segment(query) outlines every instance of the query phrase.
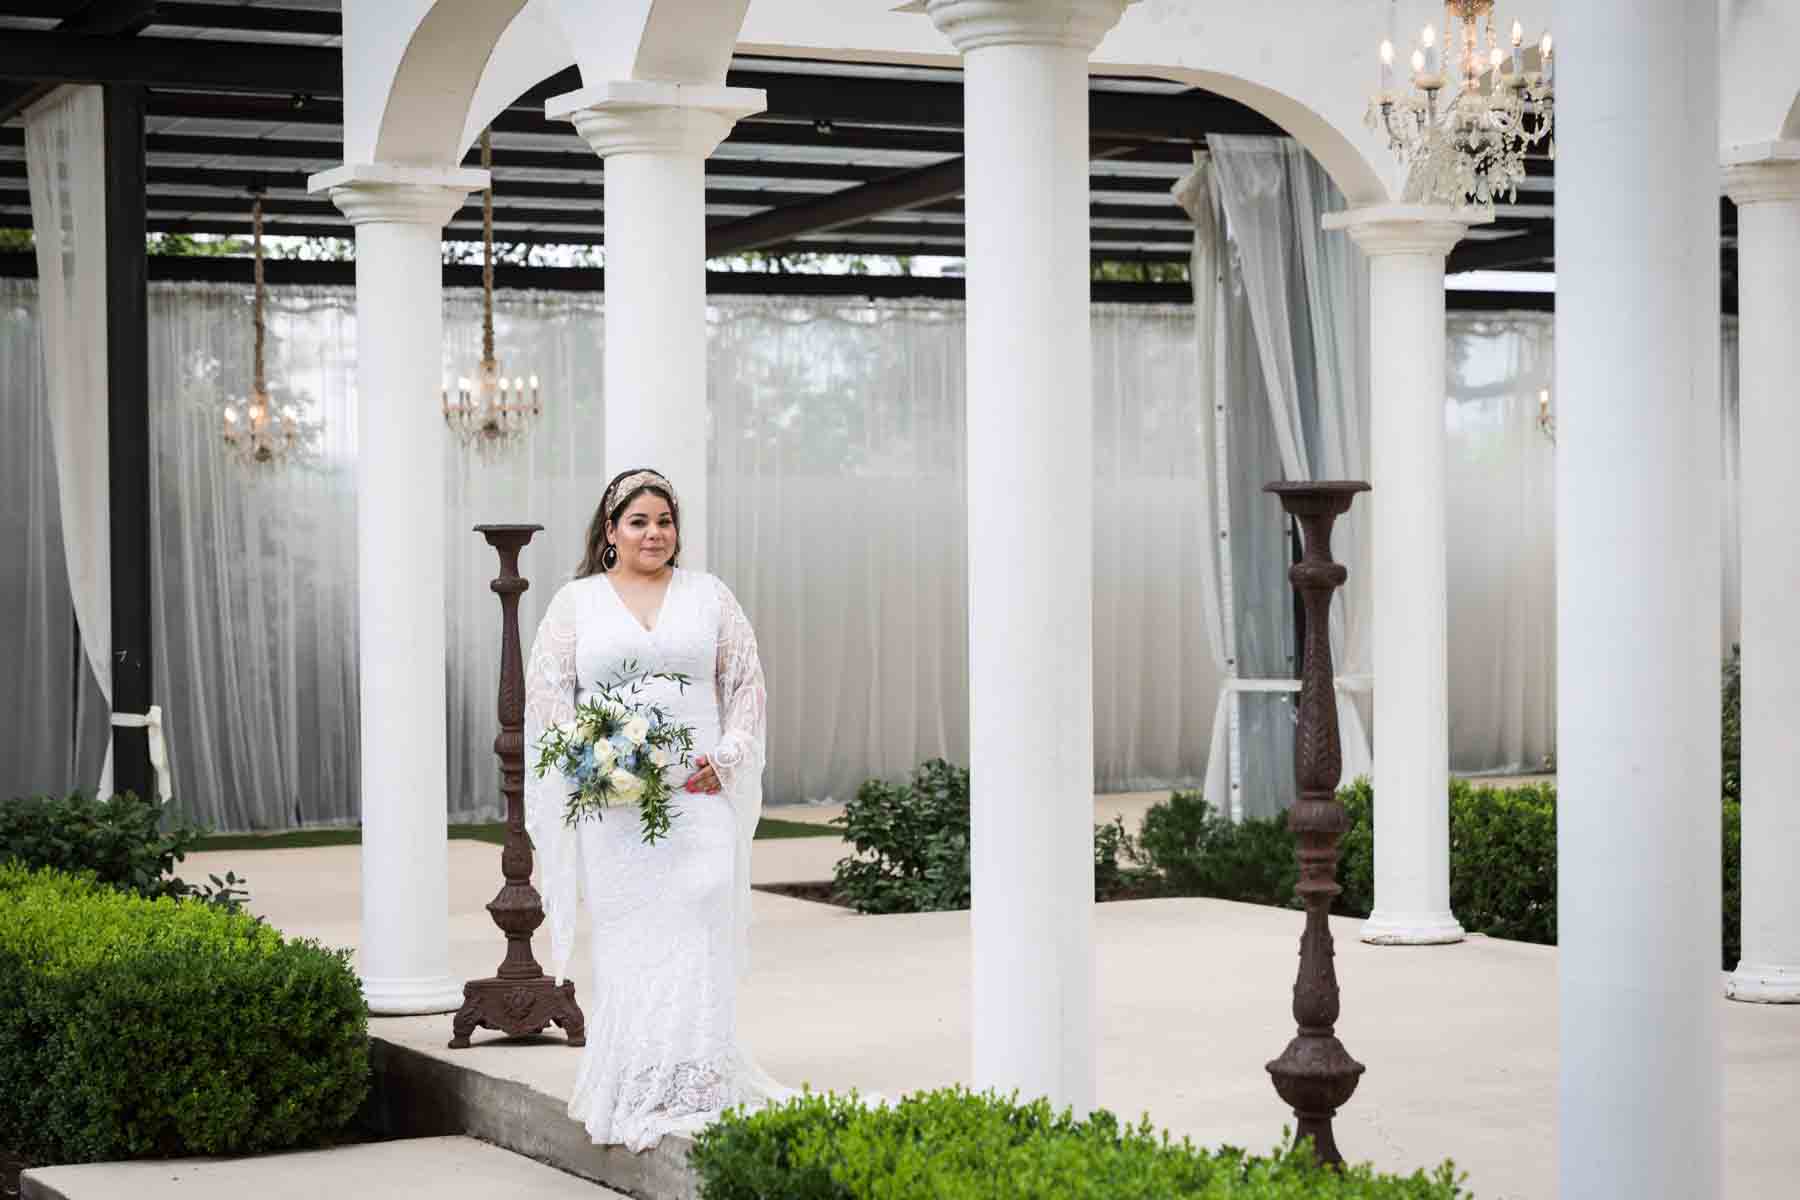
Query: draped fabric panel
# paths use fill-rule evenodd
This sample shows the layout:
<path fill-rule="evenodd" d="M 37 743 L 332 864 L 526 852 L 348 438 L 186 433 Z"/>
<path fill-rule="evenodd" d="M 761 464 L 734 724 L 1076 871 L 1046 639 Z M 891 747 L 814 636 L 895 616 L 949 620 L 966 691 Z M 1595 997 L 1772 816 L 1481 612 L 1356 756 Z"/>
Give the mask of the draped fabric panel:
<path fill-rule="evenodd" d="M 0 417 L 10 435 L 0 439 L 0 603 L 0 664 L 0 707 L 9 717 L 0 732 L 0 797 L 29 792 L 65 793 L 97 779 L 105 740 L 104 708 L 77 636 L 58 508 L 58 491 L 35 284 L 0 279 Z M 89 734 L 85 755 L 77 753 L 75 730 L 79 727 Z M 76 711 L 84 705 L 91 719 L 80 721 Z"/>
<path fill-rule="evenodd" d="M 1233 522 L 1250 526 L 1232 533 L 1241 554 L 1250 540 L 1271 550 L 1286 523 L 1273 499 L 1260 490 L 1270 479 L 1360 479 L 1367 459 L 1367 268 L 1362 255 L 1347 238 L 1322 230 L 1323 214 L 1344 208 L 1343 197 L 1318 163 L 1290 138 L 1214 137 L 1207 139 L 1231 248 L 1231 300 L 1220 335 L 1227 341 L 1248 337 L 1254 346 L 1261 380 L 1245 379 L 1224 393 Z M 1358 697 L 1366 699 L 1372 652 L 1367 504 L 1356 506 L 1333 530 L 1333 553 L 1350 571 L 1349 583 L 1337 595 L 1330 618 L 1346 779 L 1371 773 L 1370 743 Z M 1292 693 L 1252 689 L 1237 694 L 1240 734 L 1231 811 L 1267 816 L 1291 804 Z M 1294 676 L 1292 596 L 1272 558 L 1261 556 L 1236 578 L 1236 625 L 1252 639 L 1241 647 L 1240 674 L 1265 681 Z M 1287 651 L 1279 660 L 1255 643 L 1255 634 L 1276 624 Z M 1271 437 L 1279 458 L 1273 464 L 1239 454 L 1235 442 L 1254 447 Z M 1210 771 L 1209 790 L 1217 792 L 1223 773 Z M 1268 472 L 1261 480 L 1243 472 L 1251 464 Z M 1238 354 L 1228 345 L 1215 353 Z"/>
<path fill-rule="evenodd" d="M 59 528 L 70 531 L 63 548 L 68 593 L 77 616 L 91 681 L 74 683 L 77 700 L 98 690 L 100 705 L 80 704 L 75 719 L 77 744 L 99 740 L 103 745 L 97 774 L 78 774 L 71 782 L 110 791 L 111 607 L 108 426 L 104 93 L 98 86 L 58 88 L 25 114 L 26 159 L 41 300 L 38 315 L 43 393 L 58 486 L 55 491 Z"/>

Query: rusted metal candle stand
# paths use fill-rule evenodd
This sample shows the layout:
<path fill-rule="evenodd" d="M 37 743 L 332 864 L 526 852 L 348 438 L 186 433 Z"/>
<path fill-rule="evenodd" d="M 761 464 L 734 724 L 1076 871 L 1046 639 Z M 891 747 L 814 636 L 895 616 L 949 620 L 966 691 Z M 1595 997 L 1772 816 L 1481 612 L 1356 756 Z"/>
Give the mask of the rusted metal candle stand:
<path fill-rule="evenodd" d="M 502 791 L 506 801 L 506 835 L 501 857 L 504 884 L 487 909 L 508 940 L 506 954 L 494 977 L 466 982 L 464 1004 L 454 1017 L 451 1048 L 468 1048 L 470 1035 L 478 1027 L 493 1029 L 513 1037 L 539 1034 L 552 1023 L 565 1030 L 569 1046 L 585 1045 L 585 1021 L 570 980 L 558 986 L 539 966 L 530 947 L 533 933 L 545 918 L 539 894 L 531 884 L 532 849 L 524 828 L 523 801 L 524 751 L 524 683 L 518 619 L 518 598 L 530 585 L 517 571 L 520 552 L 542 525 L 484 525 L 475 527 L 499 553 L 501 573 L 490 585 L 500 598 L 504 615 L 498 707 L 500 727 L 494 746 L 501 765 Z"/>
<path fill-rule="evenodd" d="M 1277 1092 L 1297 1115 L 1297 1136 L 1312 1138 L 1317 1161 L 1338 1166 L 1343 1160 L 1333 1137 L 1332 1118 L 1353 1093 L 1366 1067 L 1352 1059 L 1333 1031 L 1341 1006 L 1328 913 L 1340 890 L 1336 877 L 1340 839 L 1349 821 L 1335 794 L 1342 766 L 1327 617 L 1332 593 L 1347 580 L 1347 569 L 1330 558 L 1330 534 L 1335 519 L 1348 511 L 1356 494 L 1370 489 L 1362 482 L 1271 483 L 1264 489 L 1279 496 L 1285 511 L 1299 520 L 1304 534 L 1304 556 L 1288 573 L 1293 586 L 1302 593 L 1306 618 L 1295 754 L 1299 798 L 1289 815 L 1289 826 L 1296 836 L 1300 877 L 1297 890 L 1307 912 L 1292 1008 L 1299 1029 L 1280 1057 L 1266 1064 Z"/>

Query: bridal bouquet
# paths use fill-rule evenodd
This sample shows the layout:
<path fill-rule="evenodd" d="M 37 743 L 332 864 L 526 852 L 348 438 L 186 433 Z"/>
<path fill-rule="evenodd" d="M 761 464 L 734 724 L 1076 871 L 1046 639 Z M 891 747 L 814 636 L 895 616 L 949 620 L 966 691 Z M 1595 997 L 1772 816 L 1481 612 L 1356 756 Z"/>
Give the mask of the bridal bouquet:
<path fill-rule="evenodd" d="M 646 684 L 660 679 L 684 688 L 691 682 L 685 675 L 639 672 L 634 662 L 626 662 L 615 680 L 594 690 L 576 709 L 574 719 L 547 729 L 537 742 L 539 779 L 555 768 L 576 785 L 566 801 L 565 822 L 572 826 L 584 818 L 602 819 L 603 810 L 614 804 L 638 804 L 645 844 L 652 844 L 668 834 L 673 819 L 681 814 L 672 805 L 674 790 L 667 778 L 669 771 L 690 766 L 693 743 L 693 728 L 675 723 L 665 708 L 642 700 Z"/>

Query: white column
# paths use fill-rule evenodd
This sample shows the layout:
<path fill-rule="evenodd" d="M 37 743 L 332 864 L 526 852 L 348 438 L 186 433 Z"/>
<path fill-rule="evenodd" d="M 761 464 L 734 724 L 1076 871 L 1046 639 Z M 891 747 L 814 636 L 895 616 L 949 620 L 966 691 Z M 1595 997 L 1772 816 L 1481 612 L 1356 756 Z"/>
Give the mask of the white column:
<path fill-rule="evenodd" d="M 1739 163 L 1728 170 L 1726 187 L 1738 206 L 1742 574 L 1742 957 L 1726 986 L 1732 999 L 1769 1003 L 1800 1003 L 1800 738 L 1793 721 L 1800 712 L 1800 628 L 1794 617 L 1795 587 L 1800 581 L 1800 476 L 1793 470 L 1794 449 L 1800 445 L 1800 410 L 1793 398 L 1800 370 L 1800 142 L 1764 148 L 1766 159 Z"/>
<path fill-rule="evenodd" d="M 1124 11 L 1124 0 L 929 0 L 929 16 L 964 56 L 966 158 L 969 591 L 973 913 L 973 1077 L 976 1087 L 1018 1091 L 1085 1113 L 1095 1103 L 1095 966 L 1093 936 L 1092 508 L 1088 56 Z"/>
<path fill-rule="evenodd" d="M 1354 210 L 1326 220 L 1327 227 L 1346 229 L 1370 259 L 1372 558 L 1374 757 L 1374 911 L 1362 928 L 1361 940 L 1385 946 L 1457 943 L 1465 936 L 1449 905 L 1446 479 L 1445 259 L 1467 228 L 1451 209 L 1388 205 Z"/>
<path fill-rule="evenodd" d="M 1723 1195 L 1721 1132 L 1720 598 L 1718 6 L 1709 0 L 1581 0 L 1557 5 L 1557 397 L 1559 1180 L 1561 1197 L 1679 1200 Z"/>
<path fill-rule="evenodd" d="M 740 117 L 762 110 L 765 95 L 758 90 L 622 80 L 550 99 L 546 116 L 569 120 L 604 162 L 605 271 L 604 442 L 608 475 L 636 467 L 653 467 L 670 477 L 681 497 L 681 564 L 703 570 L 707 562 L 707 378 L 705 161 Z"/>
<path fill-rule="evenodd" d="M 462 981 L 451 974 L 447 938 L 447 749 L 445 676 L 446 534 L 436 503 L 443 493 L 441 235 L 443 226 L 471 190 L 485 185 L 485 172 L 391 167 L 377 164 L 340 167 L 312 179 L 313 190 L 325 190 L 356 227 L 357 352 L 357 505 L 362 843 L 362 919 L 358 966 L 372 1014 L 451 1012 L 462 1002 Z"/>

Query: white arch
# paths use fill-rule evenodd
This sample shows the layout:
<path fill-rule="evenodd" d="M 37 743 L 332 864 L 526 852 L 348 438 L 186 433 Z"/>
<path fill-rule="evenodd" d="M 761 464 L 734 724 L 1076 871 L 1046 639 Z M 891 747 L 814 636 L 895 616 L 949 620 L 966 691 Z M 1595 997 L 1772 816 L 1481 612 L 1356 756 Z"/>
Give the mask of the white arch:
<path fill-rule="evenodd" d="M 1721 0 L 1721 145 L 1727 149 L 1800 138 L 1800 67 L 1795 66 L 1794 51 L 1800 44 L 1800 5 L 1790 0 Z"/>
<path fill-rule="evenodd" d="M 535 85 L 573 64 L 580 67 L 583 87 L 628 80 L 720 85 L 724 81 L 748 0 L 529 0 L 498 41 L 481 77 L 462 132 L 461 148 L 465 150 L 497 115 Z"/>

